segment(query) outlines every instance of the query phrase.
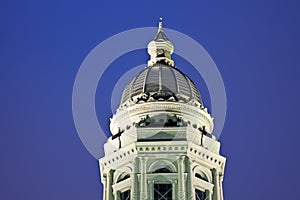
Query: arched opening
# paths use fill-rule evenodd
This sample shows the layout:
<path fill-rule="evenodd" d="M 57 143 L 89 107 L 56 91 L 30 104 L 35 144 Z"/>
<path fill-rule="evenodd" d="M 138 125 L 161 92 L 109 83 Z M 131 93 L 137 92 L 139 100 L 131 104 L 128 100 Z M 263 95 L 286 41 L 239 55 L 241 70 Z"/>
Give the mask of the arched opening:
<path fill-rule="evenodd" d="M 118 174 L 116 180 L 116 184 L 114 185 L 119 187 L 118 188 L 116 194 L 116 199 L 119 200 L 130 200 L 131 196 L 130 186 L 131 182 L 129 181 L 125 181 L 127 180 L 131 177 L 129 173 L 127 172 L 120 173 L 122 174 Z"/>
<path fill-rule="evenodd" d="M 195 177 L 205 181 L 208 182 L 208 178 L 204 175 L 206 174 L 202 174 L 202 176 L 200 173 L 196 173 L 195 176 Z"/>
<path fill-rule="evenodd" d="M 153 173 L 173 173 L 177 171 L 175 166 L 174 163 L 171 162 L 167 160 L 163 159 L 161 159 L 154 161 L 149 167 L 148 172 Z"/>
<path fill-rule="evenodd" d="M 171 171 L 167 168 L 161 168 L 157 169 L 154 171 L 152 172 L 155 173 L 171 173 Z"/>
<path fill-rule="evenodd" d="M 209 183 L 212 183 L 212 175 L 210 170 L 202 166 L 197 165 L 197 167 L 196 165 L 193 169 L 194 177 L 198 179 L 199 181 L 199 179 L 205 181 Z"/>
<path fill-rule="evenodd" d="M 176 171 L 176 166 L 171 161 L 164 159 L 154 161 L 150 166 L 148 172 L 151 173 L 150 177 L 154 177 L 153 180 L 152 186 L 150 186 L 152 189 L 151 193 L 152 197 L 153 200 L 170 200 L 174 199 L 175 189 L 176 189 L 172 181 L 175 178 L 172 178 L 174 174 L 177 170 Z"/>
<path fill-rule="evenodd" d="M 130 176 L 129 174 L 125 174 L 123 175 L 122 175 L 118 178 L 117 183 L 118 183 L 127 179 L 131 177 Z"/>

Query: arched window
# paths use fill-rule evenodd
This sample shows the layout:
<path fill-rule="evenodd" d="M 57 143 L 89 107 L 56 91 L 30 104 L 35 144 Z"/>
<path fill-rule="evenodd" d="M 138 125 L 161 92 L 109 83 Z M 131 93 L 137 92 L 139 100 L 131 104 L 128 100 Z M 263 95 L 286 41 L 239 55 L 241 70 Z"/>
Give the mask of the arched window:
<path fill-rule="evenodd" d="M 170 161 L 166 159 L 159 159 L 150 164 L 148 171 L 149 172 L 148 180 L 151 180 L 151 184 L 150 184 L 149 188 L 151 188 L 150 192 L 153 200 L 172 200 L 176 198 L 174 196 L 176 192 L 175 182 L 175 180 L 176 182 L 178 177 L 176 173 L 176 166 Z"/>
<path fill-rule="evenodd" d="M 213 184 L 211 182 L 211 178 L 209 172 L 211 171 L 209 171 L 204 168 L 198 166 L 194 171 L 195 172 L 194 174 L 195 180 L 194 178 L 195 194 L 195 200 L 208 200 L 211 195 L 210 192 L 212 192 L 213 188 Z"/>
<path fill-rule="evenodd" d="M 202 175 L 198 173 L 197 174 L 196 172 L 195 177 L 208 182 L 208 178 L 204 175 Z"/>
<path fill-rule="evenodd" d="M 130 182 L 128 179 L 130 178 L 130 174 L 126 173 L 122 173 L 124 174 L 119 175 L 116 182 L 115 186 L 117 191 L 116 194 L 117 195 L 116 198 L 118 200 L 130 200 Z M 129 181 L 126 181 L 127 180 Z"/>
<path fill-rule="evenodd" d="M 130 176 L 129 174 L 125 174 L 125 175 L 119 177 L 119 179 L 117 180 L 117 184 L 118 183 L 127 179 L 131 177 Z"/>
<path fill-rule="evenodd" d="M 175 173 L 177 171 L 176 168 L 175 164 L 170 161 L 166 159 L 159 159 L 150 164 L 148 171 L 152 173 Z M 166 169 L 170 172 L 157 172 L 155 171 L 159 170 L 164 168 Z"/>
<path fill-rule="evenodd" d="M 160 168 L 156 170 L 152 173 L 171 173 L 171 171 L 167 168 Z"/>
<path fill-rule="evenodd" d="M 154 183 L 154 200 L 172 200 L 172 193 L 174 188 L 172 188 L 172 184 L 170 183 Z M 159 168 L 153 171 L 152 173 L 172 173 L 171 170 L 165 167 L 161 167 L 163 168 Z"/>

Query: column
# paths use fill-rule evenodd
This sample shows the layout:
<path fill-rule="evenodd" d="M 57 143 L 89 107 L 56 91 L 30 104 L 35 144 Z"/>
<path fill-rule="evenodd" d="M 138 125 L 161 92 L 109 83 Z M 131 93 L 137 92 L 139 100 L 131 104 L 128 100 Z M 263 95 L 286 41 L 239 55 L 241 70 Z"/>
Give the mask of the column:
<path fill-rule="evenodd" d="M 221 173 L 219 175 L 220 191 L 220 200 L 223 200 L 223 189 L 222 184 L 224 175 L 225 174 Z"/>
<path fill-rule="evenodd" d="M 112 189 L 112 185 L 113 181 L 112 183 L 113 175 L 113 170 L 109 170 L 108 174 L 107 172 L 106 189 L 107 190 L 106 192 L 107 198 L 106 196 L 105 200 L 113 200 Z"/>
<path fill-rule="evenodd" d="M 118 200 L 119 195 L 120 197 L 120 192 L 119 191 L 115 191 L 114 194 L 114 200 Z"/>
<path fill-rule="evenodd" d="M 151 180 L 149 181 L 148 182 L 150 190 L 149 193 L 149 198 L 147 199 L 152 200 L 154 199 L 154 180 Z"/>
<path fill-rule="evenodd" d="M 103 180 L 102 178 L 104 188 L 103 193 L 103 200 L 106 200 L 107 198 L 106 199 L 107 195 L 107 176 L 105 175 L 103 175 Z"/>
<path fill-rule="evenodd" d="M 219 174 L 218 170 L 214 168 L 213 170 L 212 168 L 212 171 L 214 183 L 213 196 L 214 200 L 221 200 L 220 191 L 220 183 Z"/>
<path fill-rule="evenodd" d="M 131 174 L 132 185 L 131 186 L 131 200 L 137 200 L 138 196 L 137 198 L 138 193 L 137 188 L 138 190 L 137 185 L 138 187 L 137 171 L 137 166 L 138 162 L 137 159 L 134 159 L 132 164 L 133 166 L 133 170 Z"/>
<path fill-rule="evenodd" d="M 147 194 L 147 173 L 146 169 L 147 170 L 146 166 L 147 158 L 145 157 L 141 157 L 139 158 L 140 160 L 140 167 L 141 175 L 140 192 L 140 199 L 142 200 L 146 200 L 148 195 Z"/>
<path fill-rule="evenodd" d="M 208 200 L 212 200 L 212 196 L 210 191 L 209 190 L 205 190 L 205 196 L 207 197 L 204 197 Z"/>
<path fill-rule="evenodd" d="M 177 156 L 178 170 L 178 199 L 184 200 L 186 199 L 185 190 L 185 186 L 184 169 L 184 161 L 185 157 L 183 156 Z"/>
<path fill-rule="evenodd" d="M 177 181 L 175 180 L 173 181 L 172 182 L 172 197 L 173 199 L 177 199 L 176 194 L 176 185 Z"/>
<path fill-rule="evenodd" d="M 189 193 L 188 199 L 193 200 L 195 200 L 195 195 L 194 180 L 193 165 L 193 161 L 189 158 L 187 162 L 188 162 L 188 166 L 187 164 L 188 170 L 188 195 Z"/>

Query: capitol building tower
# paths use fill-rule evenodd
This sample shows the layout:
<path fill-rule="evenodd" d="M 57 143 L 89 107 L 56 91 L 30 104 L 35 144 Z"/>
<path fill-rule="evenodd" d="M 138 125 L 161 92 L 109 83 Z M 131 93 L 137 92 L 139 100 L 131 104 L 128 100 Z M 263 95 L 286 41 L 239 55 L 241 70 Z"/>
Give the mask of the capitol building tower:
<path fill-rule="evenodd" d="M 123 93 L 120 105 L 116 112 L 111 119 L 110 128 L 112 135 L 107 141 L 104 147 L 105 156 L 99 160 L 101 179 L 104 188 L 103 195 L 103 200 L 223 200 L 222 184 L 226 158 L 220 155 L 220 144 L 212 133 L 214 125 L 212 116 L 208 112 L 203 103 L 197 87 L 189 77 L 180 71 L 180 67 L 175 66 L 171 56 L 174 51 L 174 46 L 164 33 L 160 19 L 158 31 L 153 40 L 148 45 L 148 52 L 150 56 L 147 67 L 131 80 L 126 87 Z"/>

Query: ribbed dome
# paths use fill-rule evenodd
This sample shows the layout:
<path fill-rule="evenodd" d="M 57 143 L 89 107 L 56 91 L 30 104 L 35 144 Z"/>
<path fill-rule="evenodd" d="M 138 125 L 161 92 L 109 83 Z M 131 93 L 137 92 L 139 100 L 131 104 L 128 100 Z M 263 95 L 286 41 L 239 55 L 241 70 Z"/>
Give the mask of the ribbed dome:
<path fill-rule="evenodd" d="M 170 101 L 183 102 L 187 103 L 191 100 L 194 100 L 198 102 L 202 105 L 202 101 L 198 90 L 192 80 L 180 71 L 174 67 L 159 63 L 156 63 L 155 65 L 147 67 L 136 76 L 126 87 L 122 96 L 121 105 L 129 101 L 133 101 L 134 103 L 138 103 L 156 101 Z"/>

